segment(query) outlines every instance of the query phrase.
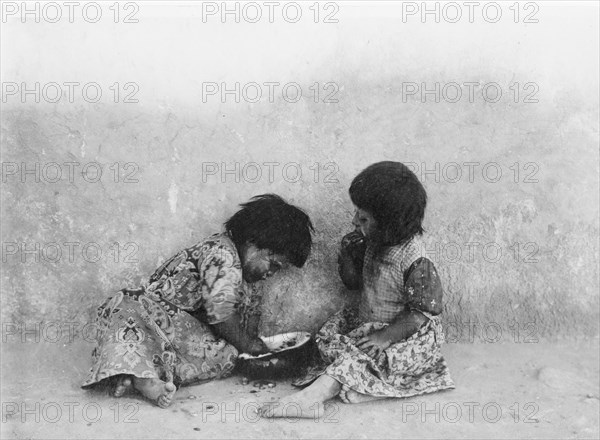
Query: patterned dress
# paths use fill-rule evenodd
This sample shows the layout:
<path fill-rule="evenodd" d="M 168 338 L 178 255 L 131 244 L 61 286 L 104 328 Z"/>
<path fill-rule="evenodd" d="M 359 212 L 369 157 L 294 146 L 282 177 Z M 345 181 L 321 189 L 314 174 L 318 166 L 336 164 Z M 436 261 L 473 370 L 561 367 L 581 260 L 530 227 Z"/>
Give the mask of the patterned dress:
<path fill-rule="evenodd" d="M 256 290 L 243 283 L 241 262 L 234 244 L 226 233 L 216 234 L 189 248 L 185 249 L 168 260 L 152 275 L 146 285 L 136 289 L 124 289 L 105 301 L 98 309 L 96 321 L 97 329 L 97 345 L 92 354 L 92 369 L 81 388 L 87 388 L 109 377 L 121 374 L 127 374 L 142 378 L 156 378 L 167 381 L 172 381 L 178 386 L 210 379 L 225 377 L 231 373 L 236 363 L 238 352 L 234 346 L 214 334 L 209 326 L 228 320 L 236 310 L 245 316 L 256 311 L 260 298 L 256 299 Z"/>
<path fill-rule="evenodd" d="M 421 245 L 414 239 L 404 245 L 389 247 L 376 255 L 372 246 L 367 246 L 364 258 L 361 298 L 358 308 L 347 308 L 332 316 L 318 332 L 317 341 L 322 363 L 294 385 L 302 386 L 308 384 L 322 374 L 327 374 L 356 392 L 379 397 L 408 397 L 455 387 L 440 349 L 444 338 L 438 315 L 442 309 L 442 287 L 433 263 L 429 260 L 421 257 Z M 373 332 L 387 327 L 399 313 L 407 310 L 418 311 L 428 318 L 418 331 L 405 340 L 394 344 L 373 358 L 356 347 L 357 341 Z"/>

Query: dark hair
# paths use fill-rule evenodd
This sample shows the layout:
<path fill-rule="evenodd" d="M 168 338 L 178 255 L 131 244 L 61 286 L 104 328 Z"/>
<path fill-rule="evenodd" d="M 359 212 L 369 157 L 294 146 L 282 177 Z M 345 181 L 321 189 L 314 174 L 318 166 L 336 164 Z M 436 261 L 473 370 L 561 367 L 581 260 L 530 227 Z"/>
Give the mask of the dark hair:
<path fill-rule="evenodd" d="M 401 244 L 424 232 L 422 226 L 427 199 L 426 191 L 416 175 L 406 166 L 400 162 L 384 161 L 370 165 L 362 171 L 353 179 L 349 191 L 351 199 L 355 206 L 369 212 L 374 218 L 377 223 L 377 233 L 374 238 L 375 242 L 383 246 L 391 246 Z"/>
<path fill-rule="evenodd" d="M 312 242 L 311 233 L 314 229 L 309 216 L 302 210 L 288 203 L 280 197 L 274 194 L 264 194 L 253 197 L 249 202 L 239 205 L 243 208 L 225 222 L 225 227 L 238 249 L 245 243 L 251 243 L 261 249 L 268 249 L 277 254 L 285 255 L 292 264 L 297 267 L 302 267 L 306 261 L 310 253 Z"/>

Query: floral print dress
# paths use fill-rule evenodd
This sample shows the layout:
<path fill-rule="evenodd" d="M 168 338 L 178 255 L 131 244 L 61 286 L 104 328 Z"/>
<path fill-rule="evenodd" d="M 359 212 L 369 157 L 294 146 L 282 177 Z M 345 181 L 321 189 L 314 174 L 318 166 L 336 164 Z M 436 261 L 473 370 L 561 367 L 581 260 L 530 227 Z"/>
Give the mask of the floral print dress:
<path fill-rule="evenodd" d="M 443 290 L 433 263 L 420 255 L 420 246 L 414 239 L 404 245 L 389 247 L 376 254 L 371 246 L 367 246 L 364 258 L 361 298 L 358 308 L 347 308 L 333 315 L 318 332 L 317 343 L 321 357 L 321 364 L 313 368 L 306 377 L 293 383 L 298 386 L 306 385 L 322 374 L 327 374 L 354 391 L 364 394 L 381 397 L 409 397 L 455 387 L 440 349 L 444 339 L 441 323 L 437 315 L 441 312 Z M 375 357 L 371 357 L 354 345 L 364 336 L 387 327 L 399 313 L 407 310 L 418 311 L 428 318 L 418 331 L 405 340 L 393 344 Z"/>
<path fill-rule="evenodd" d="M 244 305 L 258 303 L 251 295 L 256 292 L 243 282 L 240 259 L 235 246 L 227 234 L 216 234 L 189 248 L 185 249 L 165 262 L 150 278 L 147 284 L 137 289 L 123 289 L 107 300 L 99 307 L 96 320 L 97 330 L 97 345 L 92 354 L 92 368 L 82 387 L 87 388 L 109 377 L 121 374 L 127 374 L 142 378 L 156 378 L 167 381 L 172 381 L 178 386 L 211 379 L 225 377 L 231 373 L 236 363 L 238 352 L 233 346 L 213 333 L 210 326 L 227 320 L 238 310 L 243 313 Z"/>

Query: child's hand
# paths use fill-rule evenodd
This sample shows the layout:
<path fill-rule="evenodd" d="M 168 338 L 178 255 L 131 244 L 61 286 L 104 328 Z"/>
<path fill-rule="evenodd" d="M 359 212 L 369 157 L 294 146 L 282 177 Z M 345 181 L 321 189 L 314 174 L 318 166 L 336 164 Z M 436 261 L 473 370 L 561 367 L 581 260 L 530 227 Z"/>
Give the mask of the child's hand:
<path fill-rule="evenodd" d="M 360 339 L 356 344 L 357 347 L 368 355 L 372 357 L 376 357 L 384 350 L 391 346 L 392 342 L 387 336 L 383 329 L 372 333 L 371 334 Z"/>
<path fill-rule="evenodd" d="M 262 354 L 264 354 L 270 352 L 270 350 L 260 338 L 253 339 L 249 346 L 247 352 L 252 355 L 255 356 Z"/>
<path fill-rule="evenodd" d="M 349 290 L 354 290 L 359 289 L 362 275 L 362 269 L 365 250 L 365 246 L 364 237 L 359 233 L 355 231 L 343 236 L 338 257 L 338 272 L 343 282 Z"/>

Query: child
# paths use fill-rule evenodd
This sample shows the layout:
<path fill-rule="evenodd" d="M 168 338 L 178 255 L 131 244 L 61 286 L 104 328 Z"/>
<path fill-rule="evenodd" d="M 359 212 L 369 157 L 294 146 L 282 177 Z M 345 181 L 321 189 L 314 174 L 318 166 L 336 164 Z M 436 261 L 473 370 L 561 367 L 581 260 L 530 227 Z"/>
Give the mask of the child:
<path fill-rule="evenodd" d="M 442 312 L 442 286 L 433 263 L 420 255 L 421 247 L 417 237 L 423 233 L 422 224 L 426 203 L 426 192 L 416 176 L 404 164 L 386 161 L 371 165 L 354 178 L 349 191 L 351 199 L 357 209 L 353 221 L 357 231 L 344 239 L 339 261 L 342 279 L 348 288 L 361 288 L 361 296 L 358 308 L 348 308 L 336 314 L 326 322 L 317 335 L 317 343 L 322 359 L 327 365 L 309 387 L 276 403 L 263 406 L 258 412 L 264 417 L 311 417 L 323 415 L 323 402 L 338 395 L 344 403 L 356 403 L 391 397 L 408 397 L 455 387 L 440 349 L 444 337 L 438 315 Z M 362 244 L 356 232 L 360 232 L 366 243 L 362 265 L 354 263 Z"/>
<path fill-rule="evenodd" d="M 264 194 L 253 198 L 225 223 L 225 231 L 213 235 L 181 251 L 161 265 L 144 285 L 135 289 L 123 289 L 106 301 L 97 311 L 97 345 L 92 354 L 92 368 L 82 388 L 91 388 L 105 382 L 114 385 L 113 396 L 121 397 L 132 388 L 164 409 L 172 403 L 177 387 L 229 376 L 237 363 L 239 353 L 262 354 L 270 351 L 252 331 L 250 322 L 259 312 L 260 297 L 253 285 L 290 265 L 302 268 L 311 250 L 313 225 L 306 213 L 273 194 Z"/>

